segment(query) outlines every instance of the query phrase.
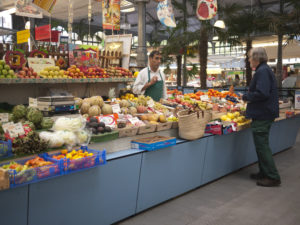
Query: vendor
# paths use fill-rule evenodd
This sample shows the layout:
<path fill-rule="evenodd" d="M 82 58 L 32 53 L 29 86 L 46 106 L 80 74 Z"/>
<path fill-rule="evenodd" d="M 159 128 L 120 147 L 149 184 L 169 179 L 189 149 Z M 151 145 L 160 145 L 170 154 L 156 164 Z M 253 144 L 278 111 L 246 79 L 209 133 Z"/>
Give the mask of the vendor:
<path fill-rule="evenodd" d="M 138 75 L 134 84 L 133 88 L 133 92 L 136 94 L 143 94 L 147 96 L 150 96 L 153 100 L 158 101 L 162 98 L 166 98 L 167 96 L 166 91 L 165 80 L 165 76 L 164 74 L 159 68 L 161 61 L 162 57 L 160 52 L 156 50 L 155 50 L 150 53 L 149 58 L 149 67 L 147 67 L 141 70 Z"/>

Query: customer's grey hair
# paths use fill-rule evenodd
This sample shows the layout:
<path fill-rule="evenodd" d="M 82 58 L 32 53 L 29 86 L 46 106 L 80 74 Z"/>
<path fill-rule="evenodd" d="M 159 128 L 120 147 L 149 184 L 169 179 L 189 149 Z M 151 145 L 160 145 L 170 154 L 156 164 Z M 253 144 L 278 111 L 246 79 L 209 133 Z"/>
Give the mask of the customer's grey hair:
<path fill-rule="evenodd" d="M 250 57 L 254 60 L 259 62 L 260 63 L 269 61 L 268 60 L 268 58 L 265 48 L 261 47 L 255 47 L 257 48 L 252 48 L 249 53 L 249 57 Z"/>

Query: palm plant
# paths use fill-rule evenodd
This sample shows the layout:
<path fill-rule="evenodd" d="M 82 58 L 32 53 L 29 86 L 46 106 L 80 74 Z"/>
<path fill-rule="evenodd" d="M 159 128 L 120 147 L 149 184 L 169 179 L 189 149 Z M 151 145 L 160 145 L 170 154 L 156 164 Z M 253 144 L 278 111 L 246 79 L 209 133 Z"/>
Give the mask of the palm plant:
<path fill-rule="evenodd" d="M 269 12 L 266 14 L 265 21 L 268 26 L 270 31 L 277 34 L 278 40 L 277 59 L 276 76 L 278 87 L 281 87 L 282 81 L 282 61 L 283 57 L 282 55 L 283 39 L 284 35 L 287 36 L 287 41 L 294 39 L 294 37 L 300 35 L 300 4 L 299 0 L 280 0 L 279 12 Z"/>
<path fill-rule="evenodd" d="M 265 26 L 262 19 L 262 11 L 254 9 L 241 9 L 243 8 L 235 3 L 231 5 L 225 5 L 223 9 L 224 15 L 224 21 L 226 25 L 227 29 L 226 37 L 227 41 L 233 45 L 237 44 L 241 44 L 242 42 L 246 42 L 246 52 L 245 56 L 246 72 L 246 77 L 247 85 L 249 85 L 252 77 L 251 72 L 252 71 L 250 66 L 248 54 L 252 47 L 252 43 L 255 33 L 265 30 Z"/>

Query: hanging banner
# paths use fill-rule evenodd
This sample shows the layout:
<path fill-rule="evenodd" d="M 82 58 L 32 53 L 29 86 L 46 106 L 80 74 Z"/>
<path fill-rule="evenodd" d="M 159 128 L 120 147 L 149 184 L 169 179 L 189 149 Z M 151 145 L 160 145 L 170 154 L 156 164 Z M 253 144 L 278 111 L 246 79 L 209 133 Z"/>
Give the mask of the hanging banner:
<path fill-rule="evenodd" d="M 51 31 L 51 42 L 58 42 L 59 41 L 60 31 Z M 50 38 L 46 38 L 48 39 L 43 39 L 39 41 L 50 42 Z"/>
<path fill-rule="evenodd" d="M 165 0 L 161 2 L 157 5 L 157 14 L 158 18 L 162 24 L 168 27 L 176 27 L 175 16 L 174 18 L 173 8 L 171 3 L 169 0 Z"/>
<path fill-rule="evenodd" d="M 50 39 L 50 37 L 51 27 L 49 23 L 48 25 L 46 25 L 38 27 L 35 28 L 35 39 L 37 40 L 41 40 Z"/>
<path fill-rule="evenodd" d="M 217 0 L 198 0 L 196 13 L 198 18 L 198 19 L 203 20 L 207 20 L 212 19 L 215 15 L 216 17 L 217 11 Z"/>
<path fill-rule="evenodd" d="M 118 30 L 120 30 L 120 0 L 103 0 L 102 3 L 102 13 L 103 25 L 103 29 Z"/>
<path fill-rule="evenodd" d="M 43 14 L 37 9 L 31 5 L 32 1 L 33 0 L 17 0 L 15 1 L 16 15 L 18 16 L 22 16 L 34 18 L 43 18 Z"/>
<path fill-rule="evenodd" d="M 51 12 L 55 4 L 56 4 L 56 0 L 33 0 L 31 4 L 34 7 L 38 10 L 44 13 L 45 15 L 50 16 L 51 14 Z"/>
<path fill-rule="evenodd" d="M 29 41 L 28 40 L 30 37 L 30 30 L 21 30 L 23 31 L 18 31 L 17 34 L 17 44 L 25 43 Z"/>

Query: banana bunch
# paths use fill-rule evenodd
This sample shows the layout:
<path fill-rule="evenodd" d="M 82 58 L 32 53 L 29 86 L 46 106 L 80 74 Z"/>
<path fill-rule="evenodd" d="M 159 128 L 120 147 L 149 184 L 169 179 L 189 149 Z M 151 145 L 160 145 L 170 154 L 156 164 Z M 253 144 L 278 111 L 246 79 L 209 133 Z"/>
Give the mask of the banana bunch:
<path fill-rule="evenodd" d="M 198 105 L 202 111 L 203 111 L 207 110 L 208 106 L 209 105 L 205 102 L 199 101 L 197 101 Z"/>

